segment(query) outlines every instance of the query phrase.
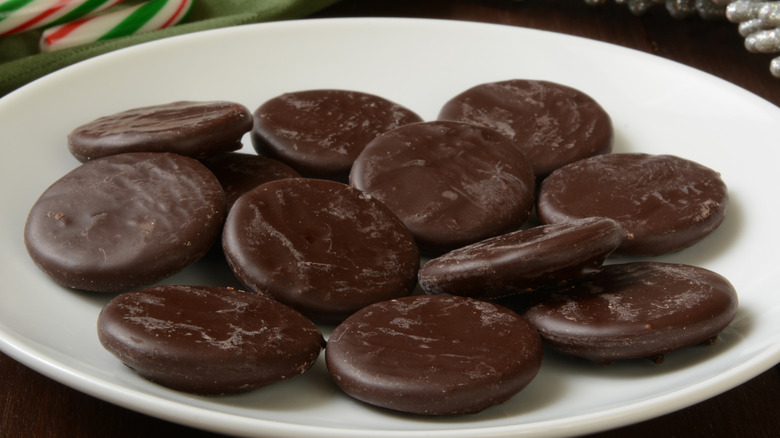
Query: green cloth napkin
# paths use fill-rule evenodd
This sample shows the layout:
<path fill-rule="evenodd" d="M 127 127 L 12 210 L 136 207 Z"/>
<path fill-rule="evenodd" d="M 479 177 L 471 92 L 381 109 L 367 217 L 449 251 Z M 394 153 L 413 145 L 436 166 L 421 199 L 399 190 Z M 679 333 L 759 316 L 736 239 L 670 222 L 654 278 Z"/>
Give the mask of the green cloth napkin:
<path fill-rule="evenodd" d="M 110 51 L 140 43 L 171 36 L 210 29 L 268 21 L 292 19 L 304 17 L 339 1 L 340 0 L 195 0 L 187 17 L 177 25 L 166 29 L 113 39 L 47 53 L 39 53 L 38 46 L 41 31 L 31 31 L 20 34 L 0 37 L 0 97 L 5 95 L 29 82 L 69 65 Z"/>

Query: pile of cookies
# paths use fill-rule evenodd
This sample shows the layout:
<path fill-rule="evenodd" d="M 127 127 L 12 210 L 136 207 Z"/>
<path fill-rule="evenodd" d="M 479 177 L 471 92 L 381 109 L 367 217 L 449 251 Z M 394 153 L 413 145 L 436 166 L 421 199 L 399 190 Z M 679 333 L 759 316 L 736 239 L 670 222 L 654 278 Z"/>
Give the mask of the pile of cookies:
<path fill-rule="evenodd" d="M 379 96 L 350 90 L 322 89 L 286 93 L 262 103 L 254 112 L 237 103 L 181 101 L 133 109 L 102 117 L 74 129 L 67 138 L 70 151 L 83 164 L 52 184 L 32 207 L 24 231 L 25 244 L 34 263 L 57 283 L 69 288 L 117 294 L 98 316 L 98 337 L 105 348 L 145 378 L 174 389 L 208 395 L 242 393 L 307 372 L 324 350 L 328 371 L 339 388 L 356 399 L 393 410 L 428 415 L 470 414 L 510 399 L 532 381 L 542 365 L 544 347 L 603 364 L 622 359 L 649 358 L 659 361 L 670 351 L 714 340 L 737 313 L 737 293 L 725 278 L 704 268 L 649 260 L 604 264 L 624 256 L 651 258 L 690 247 L 716 229 L 725 217 L 729 194 L 717 171 L 677 156 L 612 152 L 613 129 L 610 117 L 593 98 L 574 88 L 546 81 L 517 79 L 476 85 L 444 103 L 436 121 L 425 121 L 411 110 Z M 247 292 L 227 287 L 157 284 L 212 251 L 220 254 Z M 238 152 L 248 132 L 257 154 Z M 335 327 L 326 342 L 316 323 Z"/>

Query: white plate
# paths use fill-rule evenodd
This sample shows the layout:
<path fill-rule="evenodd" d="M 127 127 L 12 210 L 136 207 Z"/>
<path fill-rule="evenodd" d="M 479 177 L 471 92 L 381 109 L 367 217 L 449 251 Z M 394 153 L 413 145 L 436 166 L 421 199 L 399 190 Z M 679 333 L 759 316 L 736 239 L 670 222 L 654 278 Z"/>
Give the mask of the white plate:
<path fill-rule="evenodd" d="M 143 413 L 200 428 L 237 435 L 334 436 L 555 436 L 587 433 L 636 422 L 683 408 L 729 389 L 765 371 L 780 360 L 780 290 L 776 191 L 778 107 L 724 81 L 657 57 L 589 40 L 527 29 L 463 22 L 396 19 L 338 19 L 271 23 L 192 34 L 119 51 L 70 67 L 0 99 L 0 137 L 4 149 L 0 173 L 2 196 L 0 247 L 0 346 L 5 353 L 49 377 L 94 396 Z M 737 287 L 742 303 L 736 319 L 713 347 L 698 347 L 669 355 L 662 366 L 638 360 L 601 367 L 548 354 L 538 377 L 511 401 L 475 415 L 446 418 L 419 417 L 379 410 L 349 399 L 334 389 L 321 359 L 306 375 L 240 396 L 205 398 L 171 391 L 144 381 L 100 347 L 95 331 L 96 316 L 110 296 L 70 291 L 56 286 L 33 266 L 23 246 L 22 231 L 27 212 L 44 188 L 78 164 L 67 152 L 65 137 L 72 128 L 96 117 L 132 107 L 179 100 L 231 99 L 254 109 L 265 100 L 287 91 L 331 87 L 373 92 L 405 105 L 431 120 L 446 99 L 475 84 L 512 78 L 548 79 L 579 88 L 599 100 L 614 119 L 617 150 L 676 154 L 718 169 L 730 187 L 731 203 L 727 219 L 714 235 L 689 250 L 662 259 L 700 265 L 725 275 Z M 198 265 L 171 281 L 220 283 L 226 273 L 211 277 Z"/>

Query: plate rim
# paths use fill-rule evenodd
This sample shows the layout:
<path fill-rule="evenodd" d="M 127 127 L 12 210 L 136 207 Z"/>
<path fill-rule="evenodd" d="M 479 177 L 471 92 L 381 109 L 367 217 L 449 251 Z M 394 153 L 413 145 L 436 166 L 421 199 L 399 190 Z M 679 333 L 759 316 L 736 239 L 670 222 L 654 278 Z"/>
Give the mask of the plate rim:
<path fill-rule="evenodd" d="M 542 33 L 552 38 L 577 39 L 593 45 L 609 45 L 616 49 L 644 56 L 654 57 L 656 61 L 694 72 L 699 75 L 705 75 L 719 82 L 719 86 L 733 87 L 744 95 L 749 95 L 778 111 L 778 106 L 755 94 L 721 78 L 675 61 L 635 49 L 574 35 L 502 24 L 440 19 L 414 18 L 351 17 L 347 18 L 315 18 L 253 24 L 228 28 L 212 29 L 145 43 L 122 49 L 79 62 L 38 79 L 0 98 L 0 106 L 10 105 L 17 99 L 22 99 L 29 90 L 34 90 L 42 84 L 70 74 L 77 74 L 82 69 L 90 69 L 94 63 L 110 62 L 113 57 L 122 57 L 149 50 L 149 46 L 163 46 L 171 44 L 186 44 L 189 40 L 207 37 L 215 33 L 244 33 L 256 28 L 309 25 L 316 23 L 328 26 L 342 22 L 357 23 L 364 25 L 374 22 L 385 22 L 392 25 L 407 22 L 429 23 L 434 22 L 448 26 L 469 26 L 474 28 L 501 27 L 510 32 Z M 158 404 L 177 407 L 180 403 L 116 385 L 111 382 L 102 382 L 51 358 L 40 358 L 28 344 L 18 344 L 19 339 L 6 330 L 6 325 L 0 321 L 0 349 L 10 357 L 52 379 L 77 390 L 117 405 L 158 418 L 189 426 L 193 424 L 182 417 L 192 415 L 185 412 L 173 416 L 150 409 L 146 412 L 122 398 L 122 394 L 112 395 L 105 393 L 120 388 L 133 393 L 133 398 L 143 402 L 146 397 L 158 399 Z M 768 350 L 752 357 L 738 366 L 690 386 L 696 388 L 697 397 L 684 397 L 685 401 L 675 395 L 679 390 L 663 395 L 668 402 L 655 405 L 653 416 L 640 415 L 639 411 L 646 413 L 648 407 L 643 403 L 630 405 L 617 410 L 624 418 L 620 421 L 611 423 L 608 428 L 618 427 L 666 414 L 699 402 L 733 388 L 762 373 L 780 362 L 780 346 L 774 351 Z M 342 436 L 354 434 L 377 436 L 403 435 L 414 436 L 445 434 L 449 436 L 469 436 L 475 433 L 502 434 L 506 432 L 517 432 L 517 425 L 478 427 L 463 429 L 452 429 L 409 431 L 386 430 L 340 429 L 336 428 L 325 430 L 318 426 L 275 422 L 263 419 L 247 418 L 245 422 L 255 424 L 262 423 L 269 427 L 273 433 L 310 433 L 314 430 L 319 436 Z M 593 414 L 587 414 L 579 421 L 572 421 L 563 427 L 556 425 L 558 431 L 564 434 L 590 432 L 605 430 L 597 419 L 585 420 Z M 188 405 L 185 409 L 195 409 L 219 417 L 232 415 Z M 224 433 L 224 428 L 212 428 L 204 421 L 195 427 Z M 533 424 L 558 423 L 557 419 Z M 74 377 L 76 381 L 62 381 L 67 377 Z M 579 417 L 566 417 L 575 420 Z"/>

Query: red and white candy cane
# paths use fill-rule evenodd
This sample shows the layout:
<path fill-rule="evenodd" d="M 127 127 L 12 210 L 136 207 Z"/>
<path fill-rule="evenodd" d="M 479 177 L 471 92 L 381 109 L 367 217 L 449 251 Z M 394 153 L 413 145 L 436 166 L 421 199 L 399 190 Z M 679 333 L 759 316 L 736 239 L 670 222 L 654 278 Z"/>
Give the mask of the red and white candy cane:
<path fill-rule="evenodd" d="M 192 6 L 193 0 L 153 0 L 138 5 L 92 17 L 88 17 L 60 25 L 52 27 L 44 31 L 40 41 L 40 48 L 42 52 L 47 52 L 72 47 L 86 43 L 162 29 L 175 25 L 184 18 Z"/>
<path fill-rule="evenodd" d="M 67 22 L 92 14 L 103 11 L 122 2 L 124 0 L 9 0 L 0 2 L 0 36 L 14 34 L 46 26 Z"/>

